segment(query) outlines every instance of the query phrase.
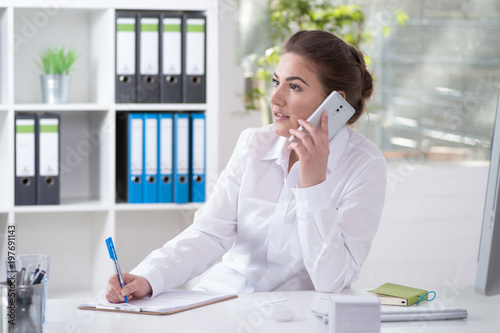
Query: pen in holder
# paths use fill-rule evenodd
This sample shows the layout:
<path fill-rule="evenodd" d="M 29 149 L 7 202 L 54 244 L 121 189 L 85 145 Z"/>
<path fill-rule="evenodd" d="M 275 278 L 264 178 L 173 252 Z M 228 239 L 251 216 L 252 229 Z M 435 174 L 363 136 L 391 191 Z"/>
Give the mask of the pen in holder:
<path fill-rule="evenodd" d="M 37 284 L 29 285 L 16 285 L 16 298 L 17 302 L 16 311 L 16 324 L 13 332 L 34 333 L 42 333 L 43 309 L 43 286 L 42 282 Z"/>
<path fill-rule="evenodd" d="M 42 313 L 43 305 L 43 285 L 40 283 L 32 285 L 17 285 L 13 280 L 0 283 L 1 293 L 0 303 L 2 308 L 0 312 L 1 316 L 0 324 L 2 329 L 1 332 L 10 333 L 43 333 L 43 317 Z"/>
<path fill-rule="evenodd" d="M 45 307 L 47 295 L 47 284 L 49 275 L 50 257 L 46 255 L 32 254 L 28 254 L 26 255 L 15 255 L 15 262 L 7 261 L 7 269 L 8 275 L 15 275 L 16 291 L 16 297 L 23 296 L 23 299 L 19 299 L 19 306 L 25 306 L 20 310 L 25 311 L 19 314 L 22 318 L 27 319 L 28 308 L 32 307 L 34 303 L 30 299 L 30 294 L 36 298 L 38 294 L 37 294 L 36 290 L 41 289 L 41 324 L 43 324 L 45 317 Z M 24 296 L 28 297 L 26 300 Z M 19 307 L 15 311 L 19 310 Z"/>

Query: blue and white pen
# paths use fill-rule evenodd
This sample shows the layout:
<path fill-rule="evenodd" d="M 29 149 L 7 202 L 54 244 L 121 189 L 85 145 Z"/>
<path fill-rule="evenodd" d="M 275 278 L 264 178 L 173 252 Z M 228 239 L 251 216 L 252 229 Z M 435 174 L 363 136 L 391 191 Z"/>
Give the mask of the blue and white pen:
<path fill-rule="evenodd" d="M 120 283 L 122 288 L 125 286 L 124 281 L 121 272 L 116 253 L 113 242 L 111 237 L 110 237 L 106 239 L 106 243 L 111 259 L 114 261 L 117 274 Z M 128 302 L 128 297 L 124 295 L 125 301 L 127 304 Z"/>

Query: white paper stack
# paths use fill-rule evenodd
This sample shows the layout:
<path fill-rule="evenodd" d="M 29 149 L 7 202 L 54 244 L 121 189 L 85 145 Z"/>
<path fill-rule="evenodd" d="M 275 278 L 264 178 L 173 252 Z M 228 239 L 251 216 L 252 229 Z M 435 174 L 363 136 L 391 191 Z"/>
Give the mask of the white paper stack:
<path fill-rule="evenodd" d="M 381 312 L 380 300 L 375 296 L 330 295 L 329 333 L 371 333 L 380 332 L 381 321 L 380 310 Z"/>

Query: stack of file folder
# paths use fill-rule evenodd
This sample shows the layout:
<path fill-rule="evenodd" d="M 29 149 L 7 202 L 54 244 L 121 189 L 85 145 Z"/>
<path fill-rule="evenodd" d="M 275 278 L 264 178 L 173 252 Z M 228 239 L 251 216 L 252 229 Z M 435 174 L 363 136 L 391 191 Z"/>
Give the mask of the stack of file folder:
<path fill-rule="evenodd" d="M 206 103 L 206 18 L 204 12 L 192 12 L 116 11 L 116 94 L 115 98 L 117 103 Z"/>
<path fill-rule="evenodd" d="M 201 112 L 179 113 L 164 112 L 160 113 L 148 112 L 118 112 L 116 122 L 116 196 L 118 202 L 139 203 L 174 203 L 205 202 L 205 172 L 206 168 L 205 157 L 206 144 L 205 135 L 206 128 L 205 119 L 205 114 Z"/>
<path fill-rule="evenodd" d="M 46 113 L 42 114 L 16 113 L 15 118 L 15 205 L 51 205 L 60 203 L 60 169 L 59 165 L 60 155 L 60 116 L 57 114 L 52 114 Z"/>

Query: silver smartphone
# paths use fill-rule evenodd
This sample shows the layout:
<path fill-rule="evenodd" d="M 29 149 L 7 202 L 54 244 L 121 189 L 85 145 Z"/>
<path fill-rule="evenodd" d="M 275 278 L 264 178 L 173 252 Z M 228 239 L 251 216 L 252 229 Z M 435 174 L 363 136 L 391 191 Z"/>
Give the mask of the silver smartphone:
<path fill-rule="evenodd" d="M 318 107 L 309 117 L 307 121 L 313 125 L 320 129 L 320 121 L 322 113 L 326 110 L 328 113 L 328 125 L 329 141 L 334 136 L 343 125 L 351 118 L 355 111 L 352 107 L 337 91 L 333 91 Z M 297 130 L 307 132 L 307 130 L 301 126 Z M 289 139 L 290 143 L 296 138 L 292 135 Z"/>

